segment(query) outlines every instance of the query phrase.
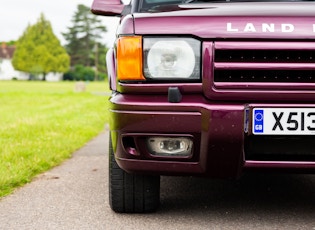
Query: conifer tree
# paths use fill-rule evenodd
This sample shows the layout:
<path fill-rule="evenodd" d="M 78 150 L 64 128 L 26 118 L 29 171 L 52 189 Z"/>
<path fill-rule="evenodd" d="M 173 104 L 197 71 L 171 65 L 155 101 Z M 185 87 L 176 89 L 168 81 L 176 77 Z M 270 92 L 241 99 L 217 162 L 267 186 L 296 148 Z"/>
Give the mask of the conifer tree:
<path fill-rule="evenodd" d="M 101 70 L 100 66 L 103 66 L 103 71 L 105 66 L 105 54 L 107 50 L 106 46 L 100 40 L 106 31 L 106 27 L 102 23 L 99 17 L 91 13 L 90 8 L 81 4 L 77 6 L 77 10 L 73 16 L 72 21 L 73 26 L 68 27 L 68 31 L 62 34 L 67 42 L 66 48 L 71 58 L 71 65 L 73 66 L 77 65 L 90 66 L 88 67 L 95 66 Z"/>
<path fill-rule="evenodd" d="M 61 46 L 60 42 L 53 32 L 50 22 L 46 20 L 44 14 L 42 14 L 36 24 L 28 26 L 21 37 L 18 40 L 16 44 L 16 49 L 13 58 L 12 63 L 15 69 L 26 72 L 36 75 L 43 74 L 43 80 L 45 80 L 46 74 L 50 72 L 55 72 L 64 73 L 69 70 L 70 62 L 70 58 L 65 49 Z"/>

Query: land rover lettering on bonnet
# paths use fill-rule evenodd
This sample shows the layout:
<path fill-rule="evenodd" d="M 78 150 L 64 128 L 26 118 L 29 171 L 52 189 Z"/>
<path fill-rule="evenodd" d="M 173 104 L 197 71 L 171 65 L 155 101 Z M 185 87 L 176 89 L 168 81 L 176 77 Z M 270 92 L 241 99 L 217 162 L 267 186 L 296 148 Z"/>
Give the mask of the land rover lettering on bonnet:
<path fill-rule="evenodd" d="M 110 205 L 115 212 L 148 212 L 156 210 L 159 204 L 160 175 L 200 176 L 214 178 L 238 179 L 244 172 L 273 170 L 294 173 L 315 173 L 315 1 L 268 0 L 256 1 L 166 0 L 131 0 L 130 4 L 124 5 L 118 0 L 94 0 L 91 10 L 97 15 L 122 17 L 117 30 L 115 45 L 107 52 L 107 64 L 109 83 L 112 94 L 110 98 L 110 120 L 109 177 Z"/>
<path fill-rule="evenodd" d="M 230 32 L 240 32 L 238 31 L 245 32 L 255 32 L 259 31 L 264 32 L 274 32 L 278 31 L 286 33 L 293 33 L 295 30 L 296 29 L 294 24 L 287 24 L 289 23 L 282 24 L 268 23 L 264 23 L 257 25 L 253 23 L 249 23 L 249 22 L 239 27 L 234 27 L 233 23 L 227 23 L 227 31 Z M 311 24 L 309 27 L 310 33 L 315 33 L 315 24 Z"/>

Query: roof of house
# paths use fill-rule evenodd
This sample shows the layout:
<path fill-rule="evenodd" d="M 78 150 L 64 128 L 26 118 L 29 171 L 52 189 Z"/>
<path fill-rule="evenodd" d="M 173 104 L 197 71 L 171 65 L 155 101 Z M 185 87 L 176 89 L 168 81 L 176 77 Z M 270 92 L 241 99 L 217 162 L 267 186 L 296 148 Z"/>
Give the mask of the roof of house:
<path fill-rule="evenodd" d="M 0 59 L 12 59 L 15 49 L 15 46 L 9 46 L 5 43 L 4 42 L 1 44 L 0 51 Z"/>

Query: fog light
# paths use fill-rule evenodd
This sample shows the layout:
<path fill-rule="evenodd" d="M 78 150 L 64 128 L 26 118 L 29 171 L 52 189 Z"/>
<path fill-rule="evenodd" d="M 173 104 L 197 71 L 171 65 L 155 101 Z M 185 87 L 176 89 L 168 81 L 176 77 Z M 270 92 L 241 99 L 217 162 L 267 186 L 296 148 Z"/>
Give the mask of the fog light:
<path fill-rule="evenodd" d="M 147 142 L 149 150 L 152 155 L 167 156 L 189 156 L 193 153 L 192 152 L 193 143 L 191 139 L 186 137 L 151 137 L 147 139 Z"/>

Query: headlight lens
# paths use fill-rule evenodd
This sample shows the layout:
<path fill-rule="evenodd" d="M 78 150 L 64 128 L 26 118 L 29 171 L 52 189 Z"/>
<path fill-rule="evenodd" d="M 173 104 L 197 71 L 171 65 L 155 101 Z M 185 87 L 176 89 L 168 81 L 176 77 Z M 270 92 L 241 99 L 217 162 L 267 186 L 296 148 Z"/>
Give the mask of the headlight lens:
<path fill-rule="evenodd" d="M 144 74 L 145 78 L 149 79 L 168 80 L 195 80 L 200 79 L 200 41 L 192 38 L 151 38 L 145 37 L 143 41 Z"/>

